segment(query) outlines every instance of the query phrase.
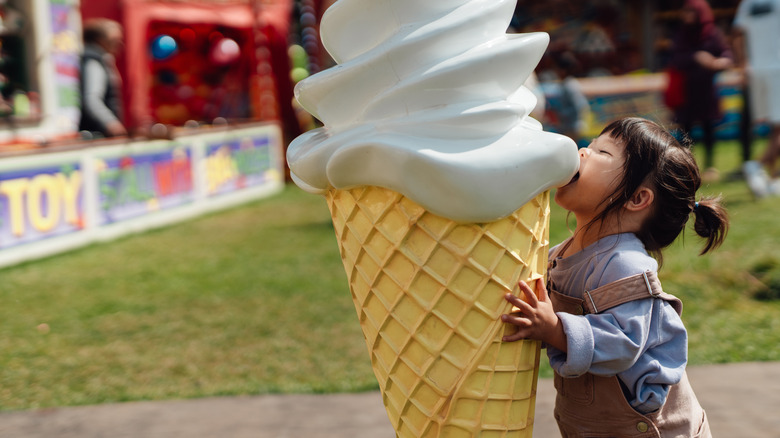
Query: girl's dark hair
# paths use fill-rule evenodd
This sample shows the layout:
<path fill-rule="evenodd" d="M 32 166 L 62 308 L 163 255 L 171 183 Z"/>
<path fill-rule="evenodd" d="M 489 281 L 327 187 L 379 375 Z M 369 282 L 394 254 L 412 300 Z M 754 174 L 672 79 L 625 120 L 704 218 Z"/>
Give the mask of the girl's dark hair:
<path fill-rule="evenodd" d="M 616 212 L 631 198 L 640 186 L 645 185 L 652 189 L 655 195 L 650 214 L 637 235 L 650 253 L 662 262 L 661 250 L 673 243 L 683 230 L 691 213 L 695 215 L 694 231 L 707 241 L 700 254 L 705 254 L 721 245 L 727 233 L 729 224 L 728 216 L 721 202 L 721 197 L 705 197 L 697 201 L 695 195 L 701 184 L 699 169 L 689 147 L 681 145 L 669 132 L 654 122 L 640 118 L 624 118 L 611 123 L 600 133 L 611 137 L 624 145 L 625 157 L 623 177 L 609 199 L 605 208 L 591 223 L 597 222 Z"/>

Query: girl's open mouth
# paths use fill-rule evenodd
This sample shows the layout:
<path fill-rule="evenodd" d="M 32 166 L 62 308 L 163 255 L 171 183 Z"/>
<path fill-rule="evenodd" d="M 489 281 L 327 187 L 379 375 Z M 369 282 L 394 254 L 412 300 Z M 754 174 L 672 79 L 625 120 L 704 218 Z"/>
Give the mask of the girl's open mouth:
<path fill-rule="evenodd" d="M 580 174 L 579 170 L 566 185 L 569 185 L 575 182 L 579 179 L 580 175 Z"/>

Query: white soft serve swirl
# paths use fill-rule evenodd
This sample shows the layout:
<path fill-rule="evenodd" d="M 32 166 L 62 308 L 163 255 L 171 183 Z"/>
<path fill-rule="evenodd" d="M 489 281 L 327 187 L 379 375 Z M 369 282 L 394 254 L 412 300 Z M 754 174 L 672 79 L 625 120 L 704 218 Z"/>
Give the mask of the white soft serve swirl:
<path fill-rule="evenodd" d="M 550 39 L 545 33 L 505 34 L 516 0 L 340 0 L 327 10 L 321 24 L 322 42 L 338 65 L 304 80 L 295 88 L 296 97 L 303 107 L 325 124 L 296 138 L 288 147 L 287 158 L 294 181 L 302 188 L 313 193 L 370 185 L 383 187 L 402 193 L 432 212 L 459 222 L 486 222 L 505 217 L 543 191 L 567 183 L 578 169 L 579 160 L 575 143 L 567 137 L 542 131 L 541 124 L 528 116 L 537 99 L 522 85 L 539 61 Z"/>

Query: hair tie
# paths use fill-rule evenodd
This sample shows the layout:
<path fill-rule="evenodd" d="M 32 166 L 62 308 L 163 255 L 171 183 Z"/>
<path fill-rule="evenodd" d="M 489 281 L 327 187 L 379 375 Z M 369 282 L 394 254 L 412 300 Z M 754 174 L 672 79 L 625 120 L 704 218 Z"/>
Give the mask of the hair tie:
<path fill-rule="evenodd" d="M 699 206 L 699 202 L 696 202 L 694 203 L 693 212 L 696 212 L 698 210 Z"/>

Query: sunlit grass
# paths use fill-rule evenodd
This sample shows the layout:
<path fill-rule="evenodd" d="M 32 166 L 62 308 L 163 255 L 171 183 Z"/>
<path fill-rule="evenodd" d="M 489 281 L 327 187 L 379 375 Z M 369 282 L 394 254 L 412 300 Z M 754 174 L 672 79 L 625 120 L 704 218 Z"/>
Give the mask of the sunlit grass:
<path fill-rule="evenodd" d="M 266 393 L 359 391 L 377 388 L 346 281 L 325 202 L 290 185 L 280 196 L 159 230 L 0 271 L 0 409 L 9 410 L 147 399 L 164 399 Z M 780 302 L 753 298 L 766 287 L 765 279 L 780 278 L 780 233 L 776 219 L 780 214 L 780 198 L 754 201 L 743 181 L 726 181 L 706 187 L 704 193 L 724 193 L 732 218 L 731 233 L 723 247 L 711 255 L 699 257 L 700 242 L 689 228 L 685 240 L 668 249 L 660 276 L 666 290 L 684 299 L 684 318 L 690 333 L 690 363 L 696 364 L 780 359 Z M 717 159 L 724 176 L 739 165 L 736 143 L 719 144 Z M 550 239 L 554 244 L 567 236 L 564 211 L 554 205 Z"/>
<path fill-rule="evenodd" d="M 326 206 L 321 199 L 290 187 L 282 196 L 187 223 L 2 271 L 1 301 L 2 335 L 0 339 L 0 408 L 11 409 L 129 400 L 195 397 L 208 395 L 283 392 L 328 392 L 366 390 L 376 386 L 344 276 Z"/>

